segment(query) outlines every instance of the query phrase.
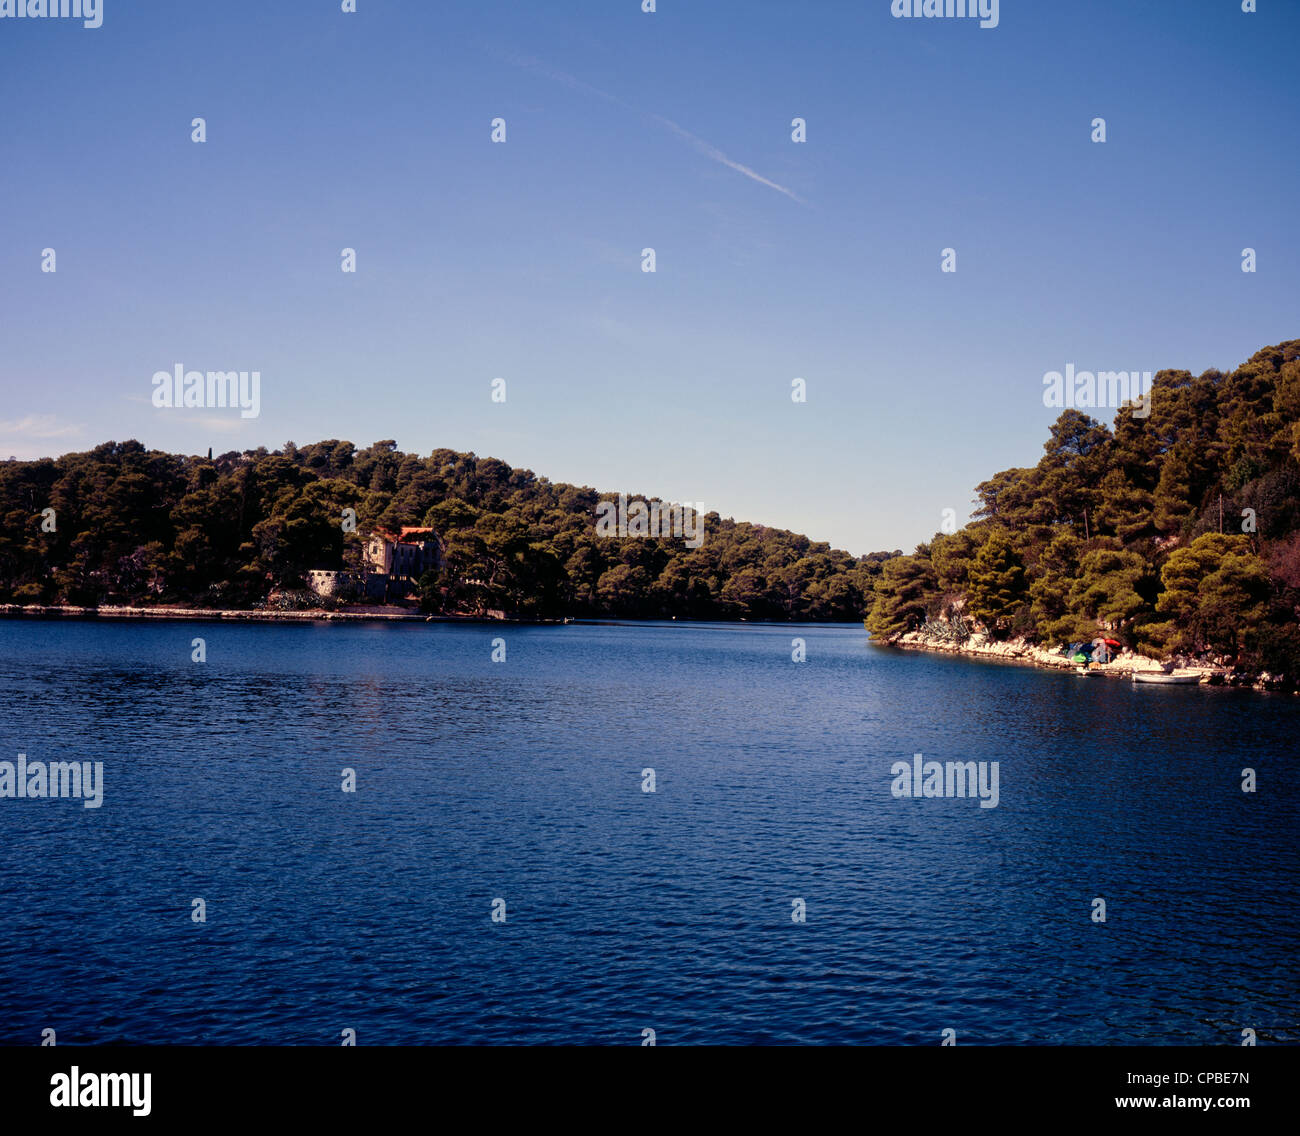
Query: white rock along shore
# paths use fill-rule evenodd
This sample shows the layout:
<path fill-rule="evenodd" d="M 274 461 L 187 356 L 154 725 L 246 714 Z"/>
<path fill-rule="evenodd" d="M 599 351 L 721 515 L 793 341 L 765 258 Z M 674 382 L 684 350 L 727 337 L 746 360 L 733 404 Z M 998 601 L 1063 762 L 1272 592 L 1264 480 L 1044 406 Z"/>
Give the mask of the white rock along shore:
<path fill-rule="evenodd" d="M 962 643 L 938 639 L 919 630 L 870 641 L 879 645 L 1022 662 L 1054 669 L 1075 669 L 1079 665 L 1070 661 L 1056 649 L 1051 649 L 1016 638 L 1000 641 L 990 640 L 986 634 L 978 632 Z M 1210 659 L 1199 659 L 1176 656 L 1161 662 L 1122 648 L 1109 663 L 1090 666 L 1102 675 L 1129 680 L 1134 672 L 1161 673 L 1168 664 L 1175 675 L 1197 675 L 1202 684 L 1251 686 L 1261 690 L 1274 690 L 1286 684 L 1279 676 L 1246 674 L 1238 672 L 1230 665 Z"/>

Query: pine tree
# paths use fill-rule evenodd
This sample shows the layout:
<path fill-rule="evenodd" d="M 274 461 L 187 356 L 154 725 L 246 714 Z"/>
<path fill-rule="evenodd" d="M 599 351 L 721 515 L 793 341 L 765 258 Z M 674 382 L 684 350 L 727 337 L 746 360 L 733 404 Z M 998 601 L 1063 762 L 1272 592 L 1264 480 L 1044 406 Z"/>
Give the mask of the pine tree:
<path fill-rule="evenodd" d="M 875 586 L 875 601 L 865 621 L 867 628 L 874 636 L 883 637 L 914 629 L 925 620 L 929 604 L 936 598 L 937 584 L 933 565 L 928 555 L 918 555 L 898 557 L 885 562 L 881 575 Z"/>
<path fill-rule="evenodd" d="M 969 574 L 968 609 L 973 617 L 982 622 L 992 631 L 1000 621 L 1007 620 L 1026 599 L 1025 570 L 1007 535 L 1001 531 L 996 531 L 986 541 L 975 558 Z"/>

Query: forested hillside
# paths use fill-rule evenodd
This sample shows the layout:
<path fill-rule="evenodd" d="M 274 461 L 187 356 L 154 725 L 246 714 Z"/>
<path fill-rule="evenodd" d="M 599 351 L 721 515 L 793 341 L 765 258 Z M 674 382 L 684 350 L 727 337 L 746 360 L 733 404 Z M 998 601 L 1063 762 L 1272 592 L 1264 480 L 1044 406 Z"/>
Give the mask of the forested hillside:
<path fill-rule="evenodd" d="M 944 619 L 959 637 L 977 620 L 998 636 L 1022 635 L 1045 644 L 1093 637 L 1100 626 L 1114 629 L 1122 641 L 1149 654 L 1216 652 L 1256 666 L 1300 676 L 1300 339 L 1262 350 L 1232 373 L 1163 371 L 1155 376 L 1149 418 L 1135 417 L 1130 406 L 1120 410 L 1110 428 L 1075 409 L 1057 419 L 1037 466 L 1004 470 L 977 487 L 979 506 L 971 523 L 884 564 L 867 622 L 874 634 L 885 636 Z"/>
<path fill-rule="evenodd" d="M 809 620 L 859 620 L 885 553 L 859 559 L 797 534 L 708 515 L 703 546 L 690 550 L 680 538 L 606 538 L 595 531 L 596 505 L 614 494 L 549 481 L 498 460 L 441 449 L 426 457 L 400 452 L 393 441 L 382 441 L 358 452 L 350 441 L 330 441 L 204 459 L 147 450 L 137 442 L 111 443 L 53 460 L 0 462 L 0 603 L 175 603 L 209 607 L 245 607 L 262 601 L 272 589 L 300 589 L 308 569 L 355 566 L 362 532 L 425 524 L 435 528 L 446 555 L 442 572 L 422 588 L 426 609 L 473 614 L 497 608 L 533 616 Z M 348 506 L 357 513 L 357 532 L 346 533 L 340 519 Z M 44 531 L 43 510 L 53 508 L 54 531 Z"/>

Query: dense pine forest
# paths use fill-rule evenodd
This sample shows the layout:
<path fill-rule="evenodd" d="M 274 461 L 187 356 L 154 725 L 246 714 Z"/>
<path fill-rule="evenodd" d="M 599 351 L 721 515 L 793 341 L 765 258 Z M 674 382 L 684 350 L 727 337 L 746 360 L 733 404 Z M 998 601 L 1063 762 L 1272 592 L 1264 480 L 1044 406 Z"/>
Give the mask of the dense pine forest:
<path fill-rule="evenodd" d="M 884 563 L 867 620 L 874 635 L 883 637 L 928 625 L 935 633 L 961 639 L 978 624 L 993 634 L 1049 644 L 1092 638 L 1104 627 L 1134 649 L 1155 656 L 1210 653 L 1261 669 L 1300 676 L 1300 339 L 1260 351 L 1230 374 L 1166 370 L 1156 374 L 1147 418 L 1122 407 L 1110 428 L 1074 408 L 1057 419 L 1037 466 L 1004 470 L 978 486 L 978 508 L 971 523 Z"/>
<path fill-rule="evenodd" d="M 366 532 L 429 525 L 437 534 L 443 565 L 421 581 L 419 596 L 425 611 L 475 615 L 495 608 L 527 616 L 841 621 L 861 618 L 881 638 L 924 626 L 958 640 L 980 625 L 994 635 L 1051 644 L 1093 637 L 1101 627 L 1146 654 L 1214 653 L 1249 666 L 1300 676 L 1300 339 L 1262 350 L 1230 374 L 1165 370 L 1156 374 L 1147 418 L 1121 408 L 1110 427 L 1073 408 L 1058 417 L 1037 466 L 1004 470 L 978 486 L 974 519 L 955 533 L 938 533 L 910 555 L 880 552 L 859 559 L 795 533 L 708 515 L 703 546 L 692 549 L 680 538 L 605 538 L 596 531 L 597 505 L 615 494 L 546 480 L 497 459 L 440 449 L 425 457 L 404 453 L 389 439 L 360 450 L 346 440 L 197 458 L 150 450 L 131 440 L 51 459 L 0 462 L 0 603 L 101 605 L 122 603 L 241 608 L 263 605 L 273 593 L 303 606 L 319 602 L 303 591 L 308 570 L 356 568 Z M 339 522 L 347 508 L 356 511 L 354 531 Z"/>
<path fill-rule="evenodd" d="M 597 504 L 616 495 L 550 481 L 496 459 L 441 449 L 426 457 L 401 452 L 390 439 L 359 450 L 346 440 L 202 458 L 148 450 L 136 441 L 113 442 L 55 459 L 0 462 L 0 602 L 24 604 L 169 604 L 238 609 L 263 604 L 273 592 L 278 603 L 318 604 L 302 591 L 308 570 L 354 568 L 359 564 L 362 537 L 373 528 L 433 527 L 441 547 L 442 567 L 419 582 L 424 611 L 475 615 L 495 608 L 529 617 L 597 617 L 843 621 L 860 619 L 882 563 L 897 552 L 858 559 L 798 534 L 707 515 L 703 545 L 691 550 L 682 538 L 609 537 L 596 534 Z M 356 530 L 347 532 L 341 518 L 349 507 L 356 513 Z M 43 518 L 53 508 L 53 532 Z"/>

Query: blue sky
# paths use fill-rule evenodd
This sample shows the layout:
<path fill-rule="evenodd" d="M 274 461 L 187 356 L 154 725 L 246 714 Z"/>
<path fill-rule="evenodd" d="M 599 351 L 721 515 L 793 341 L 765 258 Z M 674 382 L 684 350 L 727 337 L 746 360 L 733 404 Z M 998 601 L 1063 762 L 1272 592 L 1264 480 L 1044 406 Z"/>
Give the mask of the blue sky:
<path fill-rule="evenodd" d="M 1230 369 L 1260 347 L 1300 335 L 1300 101 L 1294 79 L 1300 3 L 1266 0 L 1244 15 L 1239 0 L 1002 0 L 996 29 L 962 19 L 893 19 L 889 0 L 662 0 L 650 15 L 634 0 L 359 1 L 354 15 L 334 1 L 195 3 L 103 0 L 103 24 L 0 18 L 0 457 L 55 454 L 127 438 L 190 454 L 346 436 L 360 446 L 393 437 L 405 451 L 472 450 L 559 480 L 705 503 L 726 515 L 794 529 L 855 552 L 910 547 L 938 529 L 944 507 L 966 516 L 976 484 L 1001 468 L 1035 463 L 1055 412 L 1042 406 L 1042 375 L 1053 370 Z M 261 371 L 262 413 L 153 407 L 151 375 L 174 367 Z M 1240 272 L 1242 248 L 1257 249 L 1258 272 Z M 342 248 L 357 249 L 357 273 L 340 272 Z M 1090 142 L 1093 116 L 1107 119 L 1107 142 Z M 208 142 L 190 142 L 193 117 L 206 118 Z M 790 401 L 792 378 L 807 380 L 807 403 Z M 807 143 L 791 142 L 793 117 L 807 119 Z M 939 271 L 945 247 L 957 250 L 957 273 Z M 489 140 L 495 116 L 507 120 L 507 142 Z M 641 272 L 642 248 L 656 249 L 657 272 Z M 56 249 L 57 272 L 41 273 L 43 248 Z M 505 404 L 489 399 L 494 377 L 507 380 Z"/>

